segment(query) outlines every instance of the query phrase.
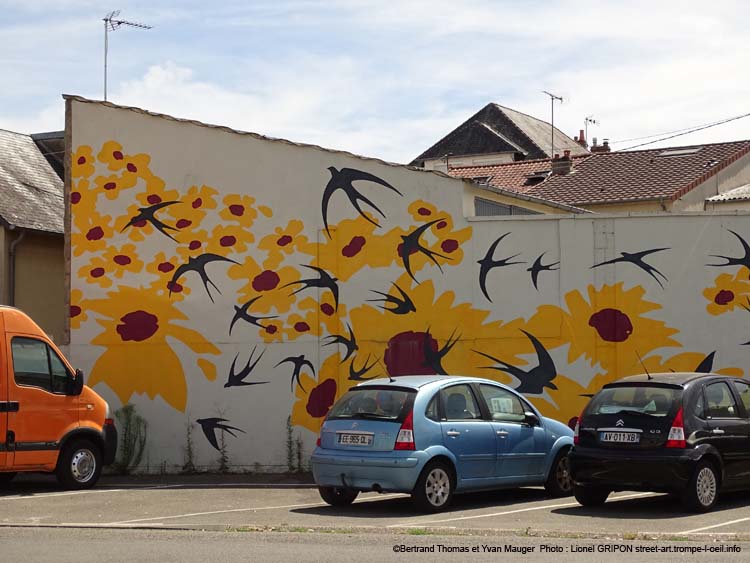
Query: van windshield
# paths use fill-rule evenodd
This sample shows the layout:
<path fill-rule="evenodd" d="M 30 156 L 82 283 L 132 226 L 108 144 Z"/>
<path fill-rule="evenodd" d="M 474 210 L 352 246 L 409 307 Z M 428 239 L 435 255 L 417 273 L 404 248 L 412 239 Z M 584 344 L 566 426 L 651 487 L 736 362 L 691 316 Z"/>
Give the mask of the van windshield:
<path fill-rule="evenodd" d="M 629 414 L 662 417 L 666 416 L 671 412 L 673 407 L 681 398 L 682 390 L 670 387 L 635 385 L 620 385 L 603 389 L 593 398 L 591 404 L 587 410 L 588 414 L 598 415 L 615 414 Z"/>
<path fill-rule="evenodd" d="M 348 391 L 331 409 L 327 420 L 338 419 L 358 418 L 369 419 L 381 419 L 398 422 L 402 422 L 412 407 L 416 391 L 407 389 L 389 388 L 370 386 L 359 388 L 354 388 Z"/>

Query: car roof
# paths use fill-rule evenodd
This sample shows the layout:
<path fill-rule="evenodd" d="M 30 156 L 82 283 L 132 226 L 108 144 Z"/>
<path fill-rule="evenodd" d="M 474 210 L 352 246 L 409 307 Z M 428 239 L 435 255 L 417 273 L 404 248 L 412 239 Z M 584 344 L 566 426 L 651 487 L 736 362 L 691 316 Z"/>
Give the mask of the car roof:
<path fill-rule="evenodd" d="M 661 373 L 641 374 L 623 378 L 606 385 L 603 387 L 614 386 L 619 384 L 636 383 L 644 383 L 669 384 L 683 386 L 698 379 L 713 377 L 727 377 L 712 373 L 684 372 L 670 372 L 668 373 Z"/>
<path fill-rule="evenodd" d="M 405 387 L 417 390 L 431 384 L 452 381 L 459 382 L 466 381 L 478 383 L 490 383 L 503 386 L 500 383 L 486 379 L 468 376 L 450 375 L 406 375 L 404 376 L 395 376 L 391 378 L 382 378 L 369 380 L 358 385 L 355 387 L 365 387 L 374 385 L 381 386 Z"/>

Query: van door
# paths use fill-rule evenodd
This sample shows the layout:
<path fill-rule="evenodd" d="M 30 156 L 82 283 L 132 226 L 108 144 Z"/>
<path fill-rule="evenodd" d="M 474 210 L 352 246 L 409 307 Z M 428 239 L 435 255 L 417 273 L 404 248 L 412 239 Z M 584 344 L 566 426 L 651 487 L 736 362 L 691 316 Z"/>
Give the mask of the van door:
<path fill-rule="evenodd" d="M 56 464 L 60 441 L 70 431 L 79 426 L 78 396 L 67 395 L 72 374 L 53 349 L 43 340 L 34 337 L 9 334 L 5 342 L 10 357 L 7 380 L 10 401 L 17 403 L 18 411 L 8 413 L 8 430 L 12 433 L 14 453 L 12 468 L 16 470 L 37 468 L 51 470 Z"/>
<path fill-rule="evenodd" d="M 8 413 L 11 407 L 8 396 L 8 383 L 7 379 L 8 367 L 8 363 L 5 350 L 5 342 L 0 338 L 0 470 L 5 469 L 10 463 L 7 445 L 6 446 Z M 4 331 L 2 315 L 0 312 L 0 335 Z"/>

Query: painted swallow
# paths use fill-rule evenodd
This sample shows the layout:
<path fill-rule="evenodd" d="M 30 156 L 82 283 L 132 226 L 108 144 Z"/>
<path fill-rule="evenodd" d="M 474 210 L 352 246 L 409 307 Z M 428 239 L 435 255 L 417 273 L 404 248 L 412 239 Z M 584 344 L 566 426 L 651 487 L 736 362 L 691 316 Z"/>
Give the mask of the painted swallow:
<path fill-rule="evenodd" d="M 231 366 L 227 381 L 224 386 L 225 388 L 237 386 L 248 386 L 268 383 L 267 381 L 259 382 L 247 382 L 243 380 L 253 371 L 265 352 L 265 350 L 263 350 L 253 363 L 253 357 L 256 351 L 256 347 L 254 347 L 246 365 L 240 372 L 236 373 L 235 368 L 239 353 L 235 358 Z"/>
<path fill-rule="evenodd" d="M 549 353 L 535 336 L 523 330 L 522 331 L 532 343 L 536 352 L 538 359 L 538 365 L 528 370 L 524 370 L 500 360 L 482 352 L 474 350 L 477 353 L 491 360 L 500 366 L 487 366 L 482 369 L 492 369 L 505 372 L 517 378 L 521 383 L 515 388 L 519 393 L 537 394 L 541 394 L 545 387 L 556 390 L 556 386 L 552 381 L 557 375 L 557 369 Z"/>
<path fill-rule="evenodd" d="M 350 202 L 362 217 L 377 227 L 381 226 L 377 222 L 367 216 L 361 208 L 359 202 L 361 201 L 376 211 L 385 219 L 385 214 L 371 201 L 360 193 L 352 184 L 356 181 L 366 181 L 375 183 L 385 187 L 397 193 L 398 195 L 403 196 L 401 192 L 387 182 L 378 177 L 366 172 L 349 168 L 343 168 L 340 170 L 332 166 L 328 167 L 331 177 L 324 190 L 322 202 L 322 214 L 326 233 L 329 239 L 331 238 L 328 223 L 328 208 L 330 200 L 334 193 L 338 190 L 343 190 Z"/>
<path fill-rule="evenodd" d="M 744 250 L 744 255 L 738 258 L 716 255 L 711 255 L 711 257 L 720 258 L 726 260 L 726 262 L 722 264 L 707 264 L 707 266 L 718 267 L 722 267 L 738 265 L 750 269 L 750 245 L 738 234 L 734 231 L 727 229 L 730 232 L 738 239 Z"/>
<path fill-rule="evenodd" d="M 421 244 L 420 238 L 423 233 L 434 224 L 444 220 L 440 218 L 424 224 L 405 236 L 401 236 L 403 241 L 401 246 L 400 255 L 404 266 L 407 272 L 416 283 L 419 283 L 412 273 L 410 265 L 410 258 L 413 253 L 418 252 L 423 254 L 429 258 L 436 265 L 442 273 L 442 268 L 435 258 L 437 256 L 444 259 L 451 260 L 449 257 L 434 252 Z"/>
<path fill-rule="evenodd" d="M 534 287 L 538 290 L 538 286 L 537 285 L 539 273 L 542 271 L 549 271 L 560 270 L 554 267 L 560 264 L 559 261 L 544 265 L 542 262 L 542 259 L 546 252 L 544 252 L 536 259 L 531 267 L 525 271 L 531 272 L 531 276 Z"/>
<path fill-rule="evenodd" d="M 348 338 L 341 335 L 329 335 L 324 338 L 330 340 L 322 345 L 325 346 L 336 344 L 343 344 L 346 348 L 346 354 L 340 363 L 345 362 L 355 351 L 359 349 L 355 336 L 349 323 L 346 324 L 349 331 L 349 336 Z"/>
<path fill-rule="evenodd" d="M 716 352 L 717 351 L 713 351 L 705 357 L 695 369 L 694 371 L 697 373 L 711 373 L 713 367 L 713 363 Z"/>
<path fill-rule="evenodd" d="M 266 328 L 258 322 L 265 319 L 274 319 L 278 317 L 274 316 L 254 316 L 249 314 L 248 310 L 254 302 L 258 300 L 262 296 L 257 296 L 244 304 L 240 307 L 234 305 L 235 314 L 230 324 L 229 330 L 229 334 L 231 334 L 233 327 L 238 320 L 242 320 L 247 322 L 260 328 Z"/>
<path fill-rule="evenodd" d="M 302 266 L 315 271 L 319 274 L 320 278 L 301 279 L 284 285 L 282 288 L 297 284 L 302 284 L 302 286 L 291 294 L 293 295 L 309 288 L 316 287 L 330 290 L 335 300 L 336 310 L 338 309 L 339 289 L 337 283 L 338 279 L 332 277 L 322 269 L 314 266 L 302 265 Z"/>
<path fill-rule="evenodd" d="M 181 202 L 177 201 L 166 201 L 147 207 L 138 208 L 139 213 L 130 219 L 121 232 L 139 222 L 145 221 L 149 223 L 157 230 L 169 238 L 176 242 L 179 242 L 165 230 L 180 231 L 177 228 L 167 225 L 155 217 L 155 213 L 162 208 Z"/>
<path fill-rule="evenodd" d="M 357 370 L 354 366 L 354 357 L 351 361 L 349 367 L 349 380 L 356 381 L 365 381 L 377 377 L 377 375 L 367 378 L 361 376 L 365 375 L 368 372 L 378 363 L 377 357 L 372 364 L 368 365 L 367 366 L 367 362 L 370 358 L 369 353 L 361 369 Z"/>
<path fill-rule="evenodd" d="M 201 427 L 205 436 L 209 442 L 217 451 L 221 451 L 217 441 L 216 432 L 218 430 L 222 430 L 235 437 L 234 431 L 245 433 L 246 432 L 238 428 L 227 425 L 222 423 L 229 421 L 227 419 L 219 418 L 207 418 L 203 419 L 197 419 L 196 421 Z"/>
<path fill-rule="evenodd" d="M 511 232 L 507 232 L 494 241 L 488 250 L 484 258 L 478 261 L 480 265 L 479 284 L 482 292 L 489 302 L 493 302 L 492 301 L 488 294 L 486 287 L 486 281 L 488 273 L 493 269 L 497 267 L 504 267 L 509 265 L 526 263 L 521 261 L 513 262 L 510 261 L 521 254 L 519 253 L 509 257 L 498 260 L 493 260 L 494 253 L 498 245 Z"/>
<path fill-rule="evenodd" d="M 667 247 L 648 250 L 635 253 L 620 252 L 621 256 L 622 257 L 602 262 L 591 267 L 593 269 L 605 265 L 621 262 L 628 262 L 633 264 L 643 270 L 656 280 L 659 285 L 664 288 L 662 281 L 654 274 L 658 274 L 664 281 L 668 281 L 667 277 L 654 267 L 644 261 L 644 257 L 654 253 L 670 249 Z"/>
<path fill-rule="evenodd" d="M 394 307 L 378 306 L 382 309 L 398 315 L 402 315 L 411 312 L 416 312 L 416 308 L 415 305 L 411 299 L 396 283 L 391 283 L 401 295 L 400 299 L 387 293 L 380 292 L 375 290 L 371 290 L 372 292 L 385 297 L 382 299 L 378 299 L 366 300 L 369 302 L 379 302 L 396 305 Z"/>
<path fill-rule="evenodd" d="M 210 280 L 206 272 L 206 265 L 212 262 L 223 261 L 238 264 L 236 261 L 213 253 L 205 253 L 196 257 L 189 257 L 188 262 L 178 267 L 175 272 L 169 284 L 170 288 L 181 276 L 190 271 L 194 271 L 198 273 L 212 302 L 214 301 L 208 287 L 209 282 L 215 288 L 217 292 L 221 293 L 217 286 Z M 171 288 L 168 294 L 171 295 Z"/>
<path fill-rule="evenodd" d="M 301 389 L 306 392 L 300 381 L 301 370 L 304 366 L 308 366 L 311 370 L 314 377 L 315 373 L 315 369 L 312 363 L 306 359 L 304 355 L 300 355 L 298 356 L 291 356 L 284 359 L 277 363 L 275 367 L 277 367 L 285 363 L 292 363 L 294 367 L 291 380 L 291 389 L 294 389 L 295 380 Z"/>
<path fill-rule="evenodd" d="M 453 347 L 460 339 L 460 335 L 454 339 L 455 329 L 451 334 L 442 349 L 433 350 L 429 343 L 432 336 L 428 327 L 425 335 L 423 349 L 424 359 L 425 357 L 424 366 L 432 368 L 437 375 L 448 375 L 441 363 L 444 356 L 448 354 Z"/>

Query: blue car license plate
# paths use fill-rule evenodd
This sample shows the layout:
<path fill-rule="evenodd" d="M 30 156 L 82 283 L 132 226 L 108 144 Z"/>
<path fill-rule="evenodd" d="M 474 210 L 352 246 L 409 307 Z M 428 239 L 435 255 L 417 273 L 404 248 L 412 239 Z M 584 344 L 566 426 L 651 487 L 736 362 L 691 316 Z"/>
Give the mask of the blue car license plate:
<path fill-rule="evenodd" d="M 362 446 L 371 446 L 373 442 L 373 433 L 353 433 L 337 432 L 337 444 L 343 445 Z"/>

